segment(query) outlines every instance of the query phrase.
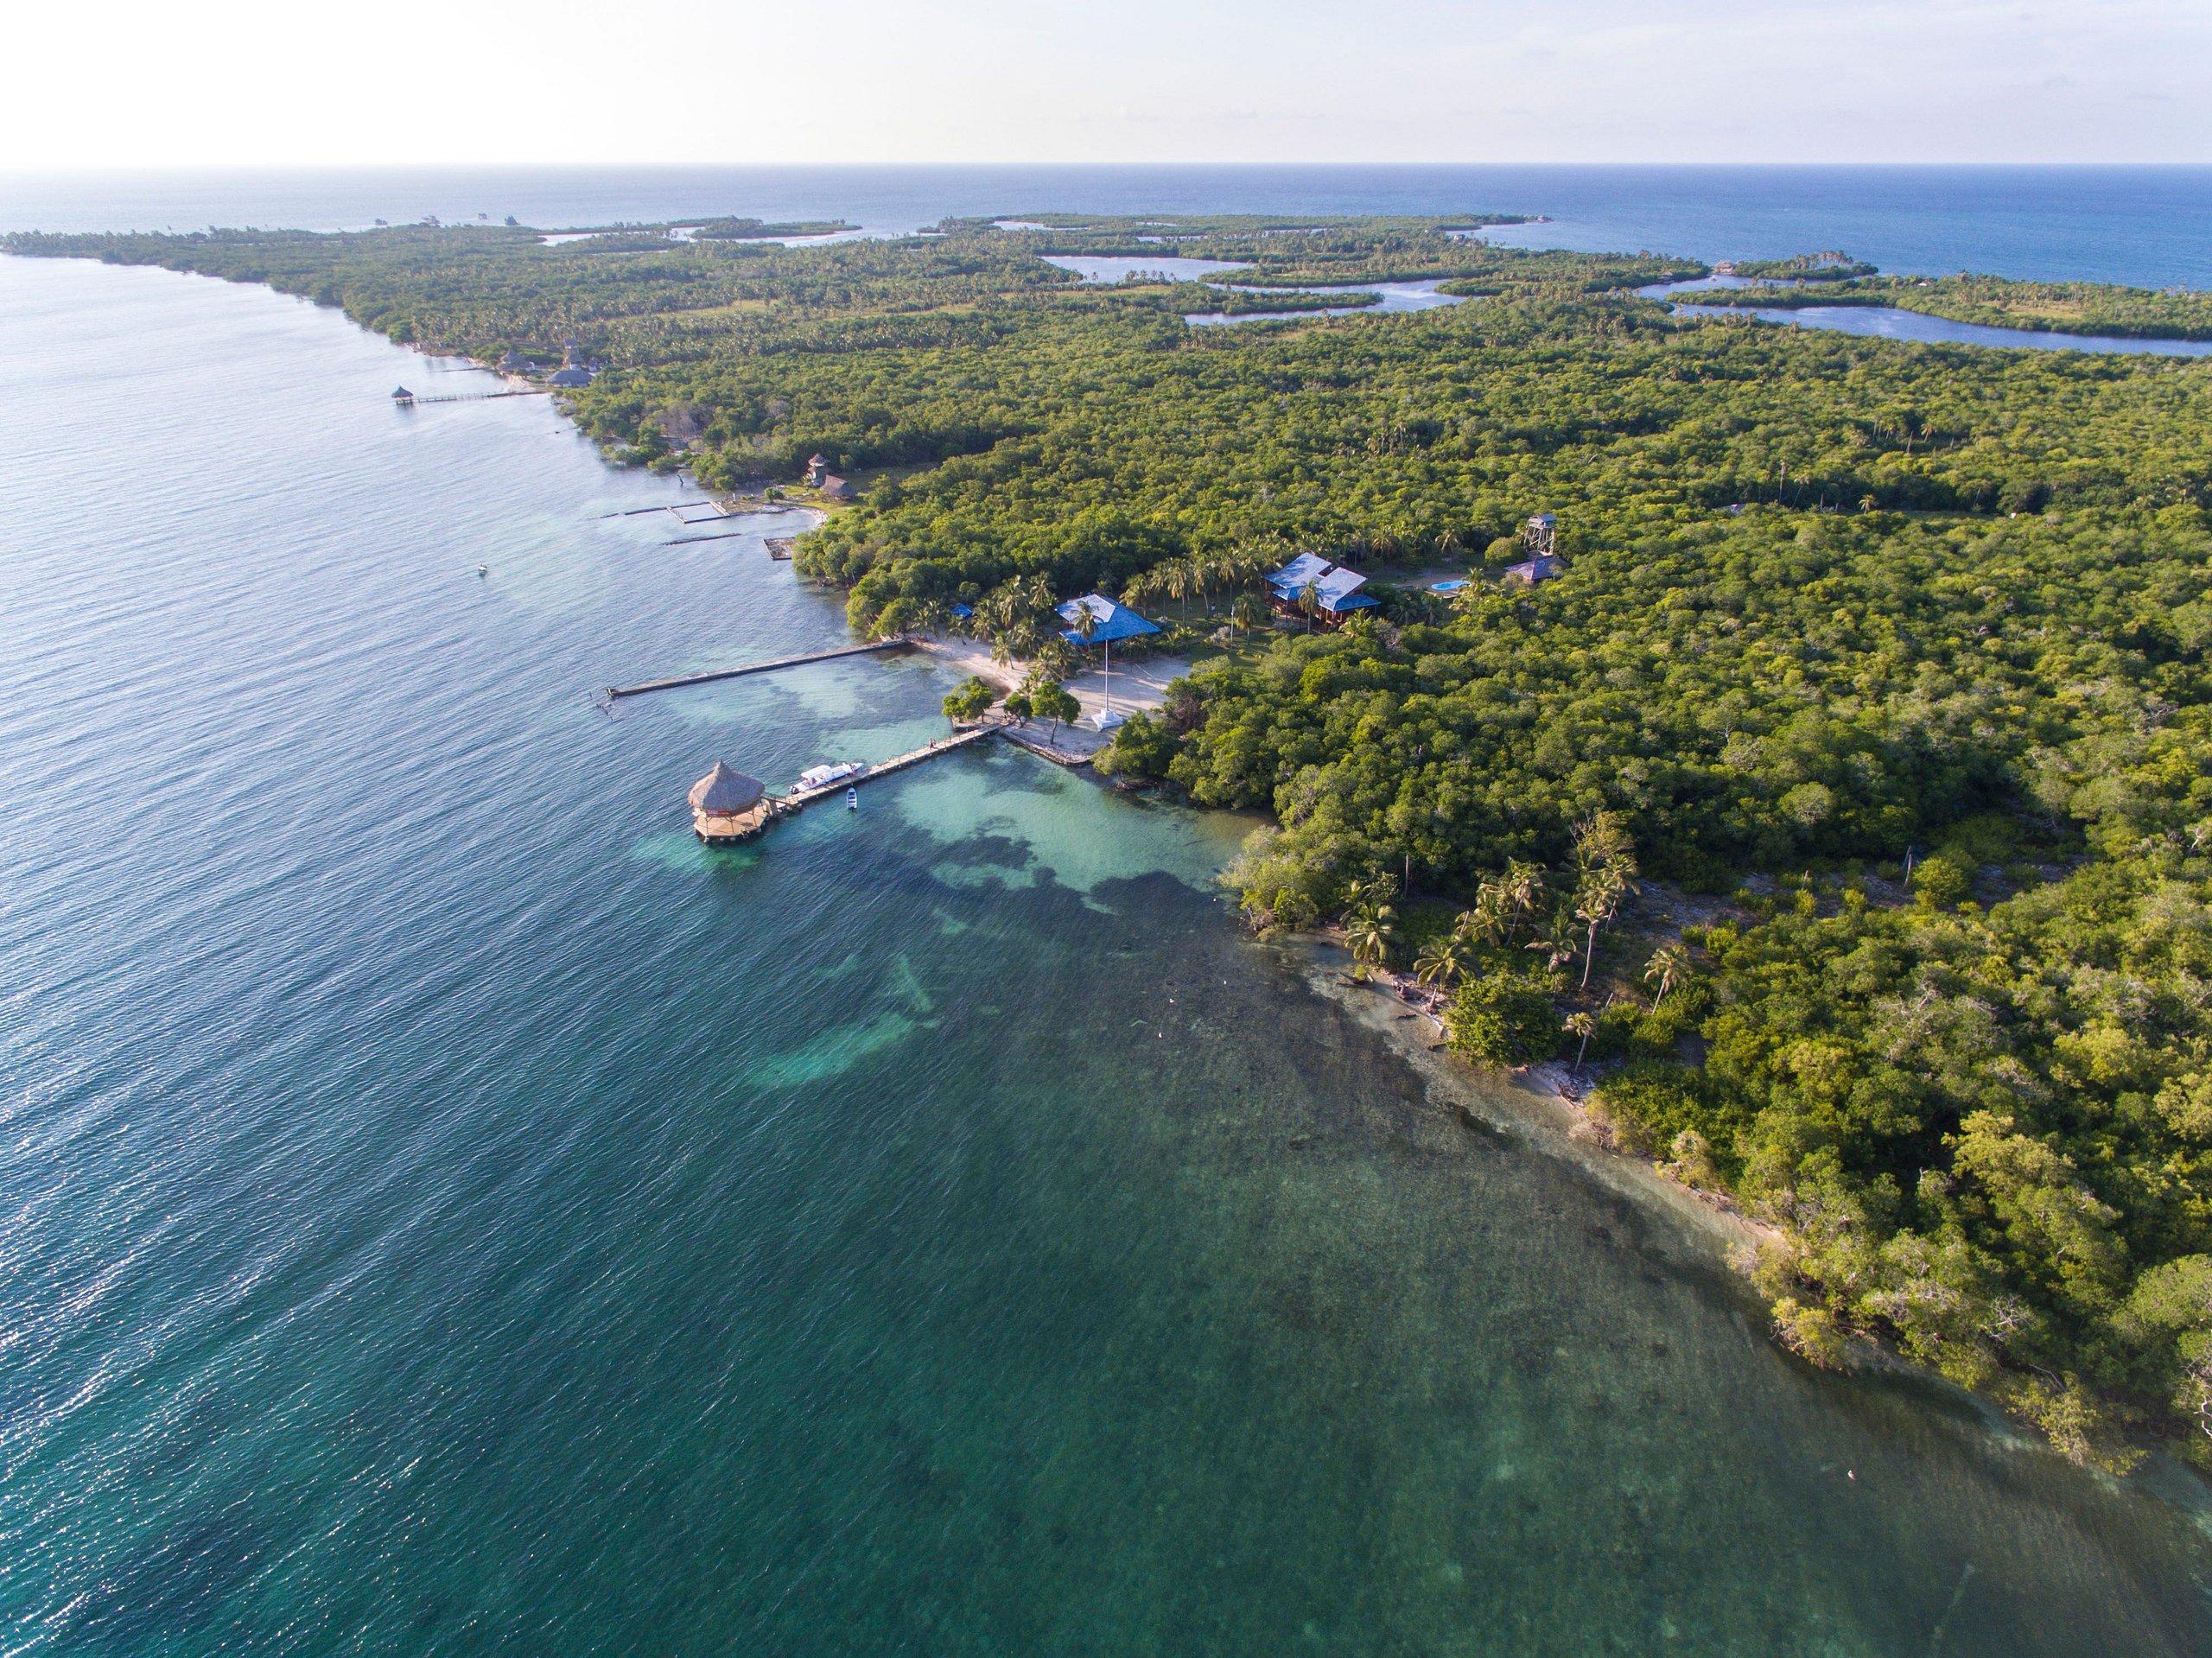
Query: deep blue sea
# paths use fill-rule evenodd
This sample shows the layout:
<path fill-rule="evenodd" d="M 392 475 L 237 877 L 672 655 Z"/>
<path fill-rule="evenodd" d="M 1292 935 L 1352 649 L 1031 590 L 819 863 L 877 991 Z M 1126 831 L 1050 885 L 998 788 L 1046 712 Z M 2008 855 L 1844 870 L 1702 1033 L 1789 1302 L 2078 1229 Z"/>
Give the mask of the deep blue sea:
<path fill-rule="evenodd" d="M 779 783 L 820 759 L 886 757 L 937 733 L 949 672 L 925 657 L 855 660 L 600 709 L 596 687 L 842 641 L 842 607 L 766 555 L 774 518 L 730 540 L 676 545 L 680 484 L 609 471 L 543 399 L 391 408 L 386 393 L 481 384 L 283 295 L 156 270 L 0 258 L 0 1650 L 10 1654 L 1481 1655 L 2139 1655 L 2212 1652 L 2212 1502 L 2170 1466 L 2120 1483 L 2076 1471 L 1954 1394 L 1914 1380 L 1816 1374 L 1777 1349 L 1707 1222 L 1567 1141 L 1534 1098 L 1408 1058 L 1301 954 L 1249 941 L 1211 882 L 1246 825 L 1120 797 L 1014 751 L 947 757 L 733 851 L 695 842 L 682 794 L 719 757 Z M 625 193 L 620 179 L 376 183 L 136 187 L 199 218 L 336 223 L 468 206 L 551 222 L 699 211 L 853 212 L 828 175 L 744 194 L 728 175 Z M 930 185 L 902 216 L 1065 204 L 972 177 Z M 1876 246 L 1826 232 L 1732 251 Z M 2064 253 L 2067 237 L 2029 224 L 2008 246 Z"/>
<path fill-rule="evenodd" d="M 448 221 L 512 216 L 544 229 L 734 213 L 774 219 L 842 217 L 880 232 L 911 231 L 947 216 L 1042 212 L 1497 213 L 1547 215 L 1551 222 L 1491 232 L 1518 244 L 1743 259 L 1840 248 L 1896 272 L 1945 274 L 1965 269 L 2021 278 L 2098 280 L 2150 286 L 2212 287 L 2212 167 L 1797 166 L 1185 166 L 467 168 L 344 172 L 0 175 L 0 230 L 191 229 L 212 225 L 340 229 L 436 214 Z"/>

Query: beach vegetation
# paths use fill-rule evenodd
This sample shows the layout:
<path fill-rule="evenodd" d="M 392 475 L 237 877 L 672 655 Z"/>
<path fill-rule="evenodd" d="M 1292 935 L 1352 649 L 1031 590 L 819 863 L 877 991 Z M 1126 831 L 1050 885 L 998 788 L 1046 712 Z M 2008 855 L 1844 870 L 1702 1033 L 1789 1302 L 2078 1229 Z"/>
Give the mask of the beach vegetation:
<path fill-rule="evenodd" d="M 943 699 L 943 711 L 948 719 L 957 723 L 972 723 L 982 719 L 999 699 L 1001 688 L 978 676 L 971 676 Z"/>

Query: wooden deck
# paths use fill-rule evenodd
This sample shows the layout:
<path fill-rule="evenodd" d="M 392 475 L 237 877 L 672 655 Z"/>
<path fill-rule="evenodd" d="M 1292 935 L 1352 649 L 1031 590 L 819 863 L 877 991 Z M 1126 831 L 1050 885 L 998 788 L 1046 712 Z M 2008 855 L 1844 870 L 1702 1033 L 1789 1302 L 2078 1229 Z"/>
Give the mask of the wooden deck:
<path fill-rule="evenodd" d="M 1058 746 L 1046 740 L 1015 727 L 1004 727 L 1007 740 L 1025 750 L 1060 765 L 1071 768 L 1090 765 L 1096 755 Z"/>

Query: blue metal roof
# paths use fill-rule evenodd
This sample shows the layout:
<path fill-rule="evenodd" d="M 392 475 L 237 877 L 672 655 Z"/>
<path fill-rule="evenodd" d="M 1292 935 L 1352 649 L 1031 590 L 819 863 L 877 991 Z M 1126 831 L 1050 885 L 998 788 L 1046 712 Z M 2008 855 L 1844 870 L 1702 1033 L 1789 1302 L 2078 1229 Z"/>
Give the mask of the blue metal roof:
<path fill-rule="evenodd" d="M 1096 593 L 1058 605 L 1058 613 L 1064 620 L 1074 619 L 1078 604 L 1088 609 L 1096 622 L 1089 641 L 1073 628 L 1063 629 L 1062 638 L 1076 645 L 1116 642 L 1131 638 L 1158 633 L 1161 630 L 1130 609 Z"/>
<path fill-rule="evenodd" d="M 1368 580 L 1364 575 L 1334 565 L 1315 554 L 1304 554 L 1266 579 L 1278 600 L 1295 603 L 1308 584 L 1316 588 L 1320 607 L 1333 613 L 1377 604 L 1376 600 L 1355 592 Z"/>

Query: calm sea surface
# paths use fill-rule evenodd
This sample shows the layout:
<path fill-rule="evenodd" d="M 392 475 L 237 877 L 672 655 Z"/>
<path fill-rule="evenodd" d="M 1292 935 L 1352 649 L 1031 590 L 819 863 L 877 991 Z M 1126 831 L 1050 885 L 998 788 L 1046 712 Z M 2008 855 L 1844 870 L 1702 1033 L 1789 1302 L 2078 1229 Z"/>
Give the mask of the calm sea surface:
<path fill-rule="evenodd" d="M 480 385 L 283 296 L 159 271 L 0 260 L 0 1642 L 9 1653 L 1480 1654 L 2143 1654 L 2212 1651 L 2212 1534 L 2199 1487 L 2170 1471 L 2121 1486 L 2081 1474 L 1919 1384 L 1821 1376 L 1781 1355 L 1706 1242 L 1514 1128 L 1471 1132 L 1374 1032 L 1308 989 L 1300 960 L 1248 943 L 1209 883 L 1242 825 L 1122 800 L 1015 753 L 957 756 L 862 791 L 861 811 L 816 810 L 752 848 L 709 854 L 690 836 L 682 791 L 718 756 L 779 783 L 819 759 L 883 757 L 936 732 L 946 674 L 925 660 L 858 661 L 597 710 L 594 686 L 842 640 L 842 613 L 748 538 L 677 547 L 672 518 L 602 516 L 689 495 L 609 470 L 537 399 L 391 410 L 385 393 Z"/>
<path fill-rule="evenodd" d="M 437 214 L 450 222 L 506 217 L 548 228 L 733 213 L 776 219 L 842 217 L 879 232 L 906 232 L 950 215 L 999 215 L 1033 211 L 1329 213 L 1488 212 L 1545 215 L 1550 222 L 1491 231 L 1494 239 L 1592 251 L 1654 251 L 1707 259 L 1767 257 L 1840 248 L 1896 271 L 1943 274 L 1966 269 L 2017 277 L 2212 288 L 2212 167 L 1503 166 L 1192 166 L 630 167 L 43 175 L 0 173 L 0 230 L 190 229 L 210 225 L 341 229 Z"/>

